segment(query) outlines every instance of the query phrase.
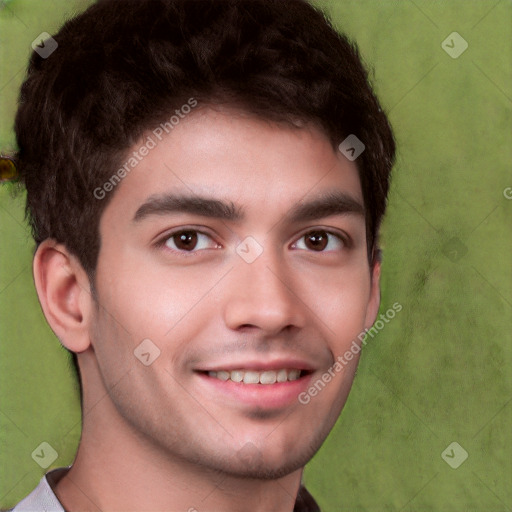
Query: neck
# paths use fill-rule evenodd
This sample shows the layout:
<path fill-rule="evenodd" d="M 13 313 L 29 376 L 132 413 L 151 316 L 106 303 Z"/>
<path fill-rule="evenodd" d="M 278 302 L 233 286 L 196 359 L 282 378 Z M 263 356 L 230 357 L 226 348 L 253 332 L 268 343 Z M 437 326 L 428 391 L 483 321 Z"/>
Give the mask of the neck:
<path fill-rule="evenodd" d="M 302 468 L 275 480 L 264 480 L 233 476 L 178 458 L 139 433 L 121 417 L 106 392 L 84 393 L 84 397 L 93 407 L 87 408 L 85 400 L 81 441 L 74 464 L 69 471 L 55 486 L 54 492 L 66 510 L 101 511 L 179 510 L 192 512 L 204 510 L 221 510 L 227 512 L 239 512 L 249 510 L 256 512 L 293 511 L 302 475 Z"/>

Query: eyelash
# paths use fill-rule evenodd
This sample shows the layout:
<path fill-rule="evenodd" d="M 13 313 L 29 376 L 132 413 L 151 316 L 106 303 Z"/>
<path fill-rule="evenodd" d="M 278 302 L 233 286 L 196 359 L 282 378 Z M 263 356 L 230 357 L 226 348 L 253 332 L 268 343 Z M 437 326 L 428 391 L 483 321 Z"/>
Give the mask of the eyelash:
<path fill-rule="evenodd" d="M 189 251 L 172 249 L 166 246 L 167 241 L 180 234 L 189 232 L 206 236 L 213 240 L 212 236 L 210 234 L 195 228 L 180 228 L 180 229 L 166 234 L 154 244 L 156 248 L 160 248 L 166 250 L 184 257 L 193 257 L 206 249 L 195 250 Z M 334 237 L 342 244 L 343 248 L 348 249 L 352 247 L 352 240 L 348 235 L 335 232 L 320 228 L 313 228 L 304 233 L 299 237 L 296 240 L 292 245 L 294 246 L 308 235 L 318 232 L 327 234 L 330 237 Z M 326 250 L 318 251 L 309 250 L 306 252 L 321 253 L 328 253 L 333 251 L 324 251 Z M 298 249 L 301 250 L 308 250 L 306 249 Z"/>
<path fill-rule="evenodd" d="M 309 235 L 316 233 L 324 233 L 328 235 L 328 244 L 332 236 L 339 241 L 343 247 L 342 248 L 346 249 L 351 247 L 351 241 L 349 236 L 345 234 L 344 235 L 325 229 L 321 229 L 315 228 L 304 233 L 291 245 L 297 245 L 297 243 L 305 238 Z M 324 250 L 320 251 L 308 250 L 308 252 L 319 253 L 328 253 L 333 251 L 328 251 Z M 305 249 L 299 249 L 302 250 L 307 250 Z"/>
<path fill-rule="evenodd" d="M 160 248 L 167 251 L 181 256 L 188 257 L 192 257 L 205 250 L 195 250 L 189 251 L 172 249 L 166 246 L 167 241 L 178 235 L 182 233 L 193 233 L 206 236 L 213 240 L 213 238 L 210 234 L 195 228 L 181 228 L 177 230 L 169 233 L 168 233 L 160 239 L 155 243 L 155 247 Z"/>

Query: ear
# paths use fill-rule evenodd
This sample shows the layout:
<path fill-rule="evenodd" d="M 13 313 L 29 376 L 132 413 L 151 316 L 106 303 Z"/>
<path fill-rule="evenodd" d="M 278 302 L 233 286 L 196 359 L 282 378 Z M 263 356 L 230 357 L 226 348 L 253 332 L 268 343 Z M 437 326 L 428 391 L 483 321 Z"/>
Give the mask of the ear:
<path fill-rule="evenodd" d="M 367 309 L 365 321 L 365 328 L 370 329 L 376 321 L 380 305 L 380 283 L 381 265 L 379 261 L 376 261 L 374 264 L 372 269 L 370 294 Z"/>
<path fill-rule="evenodd" d="M 37 249 L 33 262 L 33 272 L 36 289 L 43 312 L 50 326 L 63 345 L 70 351 L 77 353 L 87 350 L 90 346 L 89 327 L 93 310 L 93 299 L 87 274 L 76 258 L 69 252 L 65 246 L 49 239 L 42 242 Z"/>

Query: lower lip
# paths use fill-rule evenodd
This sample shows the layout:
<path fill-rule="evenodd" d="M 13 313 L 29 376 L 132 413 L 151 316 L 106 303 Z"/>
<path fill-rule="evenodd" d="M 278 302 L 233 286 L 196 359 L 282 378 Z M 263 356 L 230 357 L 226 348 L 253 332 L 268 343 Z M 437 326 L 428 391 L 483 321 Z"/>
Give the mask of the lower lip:
<path fill-rule="evenodd" d="M 214 390 L 214 399 L 219 399 L 219 393 L 231 399 L 236 403 L 241 403 L 245 405 L 266 409 L 281 409 L 298 402 L 298 397 L 300 393 L 305 391 L 308 387 L 312 377 L 312 373 L 307 374 L 294 381 L 288 381 L 280 383 L 268 384 L 251 384 L 237 383 L 230 380 L 224 381 L 201 372 L 195 372 L 201 380 L 202 388 L 206 387 L 206 392 Z"/>

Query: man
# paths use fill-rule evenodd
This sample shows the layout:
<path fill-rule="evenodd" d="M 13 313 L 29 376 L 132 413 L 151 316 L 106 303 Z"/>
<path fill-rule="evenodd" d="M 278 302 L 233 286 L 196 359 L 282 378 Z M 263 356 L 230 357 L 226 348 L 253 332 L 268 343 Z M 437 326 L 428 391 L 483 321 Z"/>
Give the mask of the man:
<path fill-rule="evenodd" d="M 104 0 L 65 24 L 49 43 L 56 49 L 49 55 L 33 54 L 16 119 L 19 173 L 27 189 L 27 207 L 37 248 L 32 269 L 43 313 L 60 341 L 74 356 L 80 372 L 82 399 L 82 436 L 74 464 L 49 472 L 34 491 L 13 510 L 290 511 L 320 510 L 301 482 L 303 469 L 325 439 L 342 410 L 355 375 L 363 332 L 373 326 L 379 307 L 379 227 L 385 208 L 394 153 L 393 134 L 370 86 L 355 47 L 334 31 L 323 15 L 304 0 L 144 0 L 120 2 Z M 349 349 L 354 356 L 339 360 Z"/>

